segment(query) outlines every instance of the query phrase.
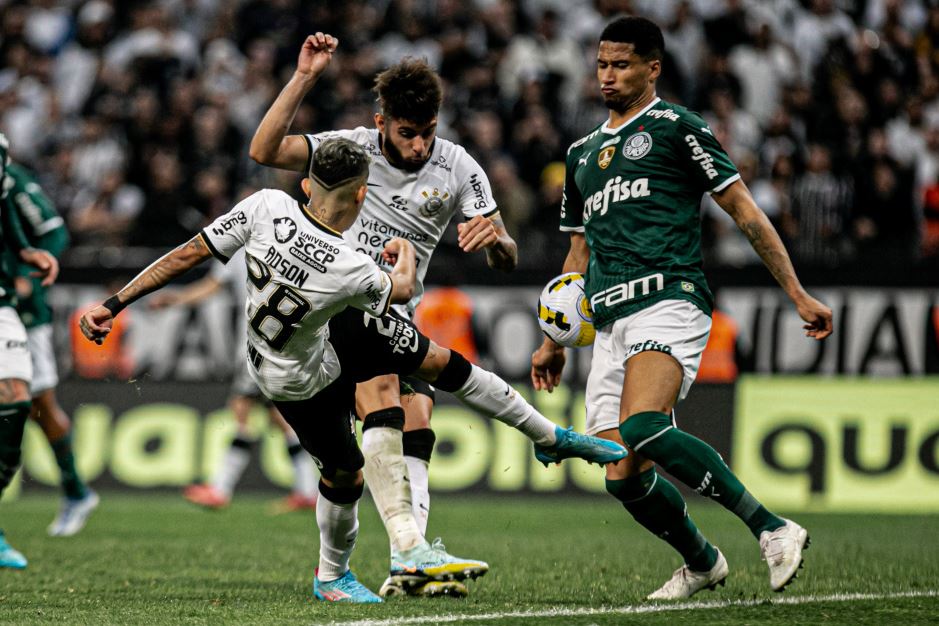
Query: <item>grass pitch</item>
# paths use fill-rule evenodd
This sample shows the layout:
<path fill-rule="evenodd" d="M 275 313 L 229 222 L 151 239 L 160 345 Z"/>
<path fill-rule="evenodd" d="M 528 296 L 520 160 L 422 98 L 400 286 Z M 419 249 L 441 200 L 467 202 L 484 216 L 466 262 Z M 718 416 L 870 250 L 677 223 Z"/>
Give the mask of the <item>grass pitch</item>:
<path fill-rule="evenodd" d="M 732 570 L 725 589 L 699 593 L 692 602 L 655 606 L 641 601 L 680 565 L 672 550 L 640 528 L 612 499 L 566 498 L 511 499 L 435 497 L 429 535 L 442 535 L 451 553 L 489 561 L 492 570 L 473 584 L 468 599 L 398 599 L 371 606 L 330 605 L 312 601 L 310 592 L 318 539 L 312 512 L 271 516 L 268 500 L 240 494 L 228 511 L 206 513 L 171 495 L 106 494 L 87 528 L 77 537 L 54 539 L 44 533 L 59 503 L 54 496 L 28 496 L 0 507 L 0 519 L 9 539 L 31 562 L 26 571 L 0 570 L 0 623 L 163 624 L 357 623 L 390 626 L 417 623 L 531 624 L 666 624 L 680 620 L 699 624 L 938 623 L 939 615 L 939 518 L 922 516 L 797 515 L 814 539 L 801 577 L 783 595 L 769 592 L 765 566 L 759 559 L 757 543 L 739 521 L 716 505 L 695 503 L 691 510 L 701 529 L 724 551 Z M 387 574 L 388 541 L 373 506 L 366 499 L 361 507 L 361 528 L 352 566 L 361 580 L 375 590 Z"/>

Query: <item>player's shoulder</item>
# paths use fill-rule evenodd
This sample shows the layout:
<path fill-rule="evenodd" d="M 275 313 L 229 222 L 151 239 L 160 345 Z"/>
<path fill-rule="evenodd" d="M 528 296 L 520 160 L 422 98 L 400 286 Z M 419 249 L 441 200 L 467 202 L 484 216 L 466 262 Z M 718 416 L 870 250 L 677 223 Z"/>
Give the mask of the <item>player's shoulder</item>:
<path fill-rule="evenodd" d="M 707 124 L 700 113 L 679 104 L 673 103 L 663 100 L 659 100 L 656 105 L 650 108 L 645 114 L 646 117 L 662 121 L 668 126 L 674 127 L 676 131 L 686 131 L 689 129 L 699 130 L 707 128 Z"/>
<path fill-rule="evenodd" d="M 427 166 L 441 172 L 446 176 L 464 178 L 470 170 L 474 172 L 481 168 L 476 160 L 463 146 L 444 138 L 436 137 L 432 156 L 428 159 Z"/>
<path fill-rule="evenodd" d="M 265 188 L 254 192 L 239 203 L 239 209 L 254 213 L 271 212 L 282 212 L 286 210 L 290 210 L 297 205 L 297 201 L 287 193 L 281 190 L 269 188 Z"/>
<path fill-rule="evenodd" d="M 369 128 L 362 126 L 351 129 L 339 129 L 320 132 L 315 134 L 307 135 L 307 137 L 312 137 L 316 142 L 321 143 L 327 139 L 340 138 L 347 139 L 363 147 L 371 156 L 381 155 L 379 136 L 379 131 L 375 128 Z"/>
<path fill-rule="evenodd" d="M 604 124 L 602 123 L 596 126 L 588 133 L 570 144 L 567 152 L 568 158 L 583 151 L 588 143 L 599 135 Z"/>

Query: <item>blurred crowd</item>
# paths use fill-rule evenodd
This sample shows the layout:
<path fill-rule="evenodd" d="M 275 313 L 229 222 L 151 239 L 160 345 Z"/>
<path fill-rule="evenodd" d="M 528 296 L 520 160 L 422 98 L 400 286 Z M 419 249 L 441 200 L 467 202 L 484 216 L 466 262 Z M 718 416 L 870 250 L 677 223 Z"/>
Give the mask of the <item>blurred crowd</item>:
<path fill-rule="evenodd" d="M 508 229 L 521 244 L 521 262 L 543 267 L 545 250 L 567 250 L 557 229 L 566 147 L 606 118 L 594 72 L 597 38 L 605 23 L 623 12 L 647 16 L 662 26 L 668 46 L 658 95 L 700 111 L 736 162 L 757 200 L 780 229 L 799 267 L 843 267 L 851 264 L 908 267 L 939 257 L 939 3 L 922 0 L 355 0 L 149 0 L 0 0 L 0 129 L 9 137 L 15 158 L 31 168 L 68 222 L 76 247 L 174 246 L 256 188 L 275 186 L 300 194 L 296 176 L 259 167 L 248 159 L 247 146 L 259 120 L 292 71 L 304 36 L 321 29 L 340 38 L 340 51 L 296 117 L 294 132 L 371 126 L 375 105 L 371 87 L 376 72 L 406 55 L 426 57 L 446 82 L 439 134 L 464 145 L 487 170 Z M 729 218 L 707 197 L 703 204 L 706 258 L 718 266 L 738 267 L 760 262 Z"/>

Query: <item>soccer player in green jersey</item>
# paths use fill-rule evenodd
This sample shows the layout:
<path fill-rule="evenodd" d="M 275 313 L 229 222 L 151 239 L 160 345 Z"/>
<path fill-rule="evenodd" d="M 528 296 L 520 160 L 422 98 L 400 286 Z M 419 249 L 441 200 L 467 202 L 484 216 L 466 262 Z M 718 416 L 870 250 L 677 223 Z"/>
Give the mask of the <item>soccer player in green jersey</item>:
<path fill-rule="evenodd" d="M 23 429 L 31 408 L 29 388 L 32 372 L 26 332 L 16 312 L 16 297 L 14 283 L 16 268 L 7 250 L 11 250 L 18 261 L 36 268 L 43 287 L 52 284 L 58 273 L 58 262 L 49 252 L 30 247 L 24 233 L 16 206 L 8 201 L 8 193 L 11 183 L 6 175 L 6 169 L 9 164 L 8 145 L 5 136 L 0 133 L 0 495 L 12 480 L 20 463 Z M 2 531 L 0 531 L 0 568 L 25 569 L 27 562 L 23 555 L 8 544 Z"/>
<path fill-rule="evenodd" d="M 593 310 L 597 334 L 586 390 L 587 433 L 627 444 L 632 453 L 623 461 L 607 467 L 606 488 L 641 525 L 670 544 L 684 558 L 684 565 L 649 599 L 679 599 L 723 583 L 729 571 L 725 558 L 696 528 L 677 489 L 654 469 L 656 463 L 697 492 L 716 501 L 738 516 L 757 538 L 770 571 L 771 589 L 781 591 L 797 573 L 808 538 L 806 529 L 767 510 L 749 493 L 711 446 L 679 429 L 674 419 L 673 406 L 686 395 L 693 381 L 709 334 L 713 301 L 701 269 L 699 210 L 702 193 L 708 193 L 733 218 L 796 307 L 808 336 L 821 341 L 832 332 L 832 311 L 803 290 L 777 232 L 756 204 L 726 153 L 698 114 L 656 97 L 656 81 L 661 71 L 664 43 L 660 29 L 648 19 L 630 17 L 613 20 L 602 32 L 597 58 L 597 75 L 610 118 L 568 149 L 560 229 L 570 233 L 571 246 L 562 271 L 586 273 L 586 292 Z M 558 384 L 565 361 L 564 349 L 547 339 L 532 357 L 532 381 L 536 389 L 550 391 Z"/>
<path fill-rule="evenodd" d="M 98 495 L 84 484 L 77 471 L 72 446 L 72 431 L 69 417 L 58 403 L 55 394 L 58 378 L 52 334 L 52 311 L 47 302 L 47 291 L 39 279 L 30 276 L 31 268 L 20 264 L 16 284 L 18 300 L 17 311 L 27 333 L 33 372 L 30 390 L 32 397 L 31 418 L 39 424 L 51 446 L 60 472 L 60 480 L 64 495 L 60 511 L 48 529 L 51 536 L 71 536 L 83 529 L 88 517 L 98 504 Z M 14 161 L 7 167 L 8 203 L 14 206 L 29 244 L 48 251 L 58 258 L 68 245 L 69 237 L 64 221 L 30 172 Z"/>

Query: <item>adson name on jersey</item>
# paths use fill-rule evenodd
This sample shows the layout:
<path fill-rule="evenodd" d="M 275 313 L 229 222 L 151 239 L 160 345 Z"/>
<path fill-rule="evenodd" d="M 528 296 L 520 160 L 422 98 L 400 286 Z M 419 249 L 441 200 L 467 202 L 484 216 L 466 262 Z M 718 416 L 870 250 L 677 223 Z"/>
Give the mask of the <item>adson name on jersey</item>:
<path fill-rule="evenodd" d="M 651 195 L 648 178 L 640 178 L 632 181 L 624 180 L 620 175 L 606 181 L 603 191 L 598 191 L 584 200 L 583 221 L 586 224 L 594 213 L 605 216 L 611 204 L 625 201 L 631 198 L 647 197 Z"/>

